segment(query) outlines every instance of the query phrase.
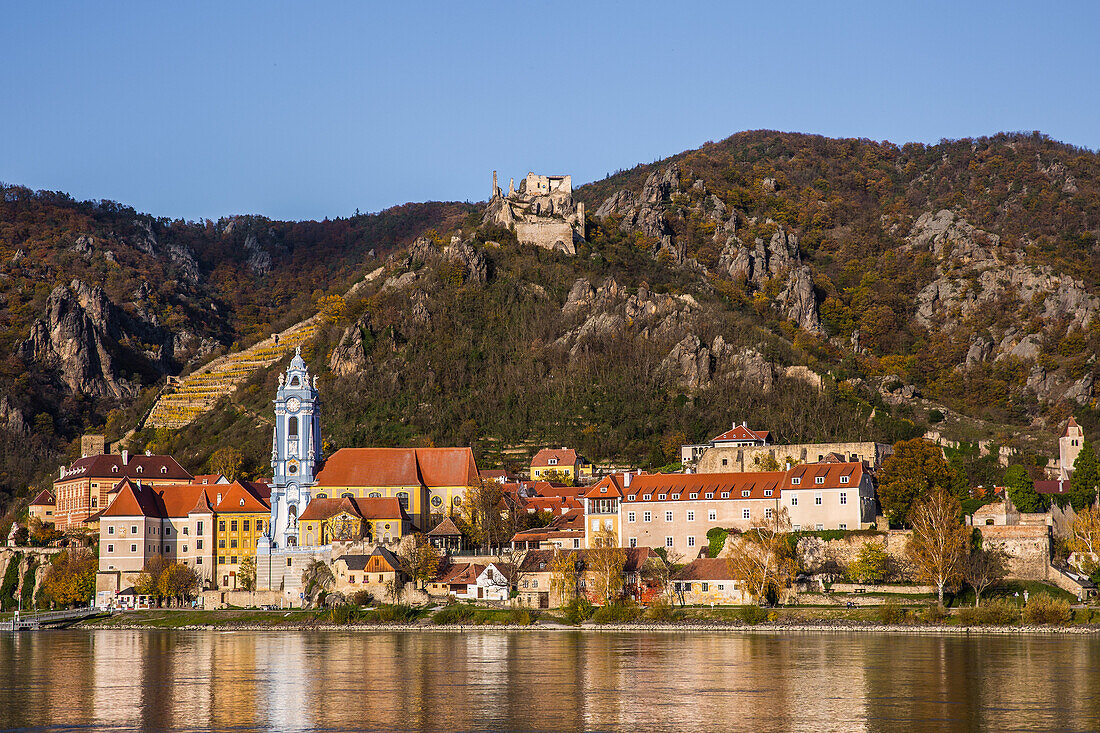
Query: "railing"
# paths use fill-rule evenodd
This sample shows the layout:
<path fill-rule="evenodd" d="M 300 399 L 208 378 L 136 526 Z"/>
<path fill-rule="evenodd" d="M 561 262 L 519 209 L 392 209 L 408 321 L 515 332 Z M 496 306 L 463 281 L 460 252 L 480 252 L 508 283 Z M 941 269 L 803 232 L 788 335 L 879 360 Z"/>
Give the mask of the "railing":
<path fill-rule="evenodd" d="M 30 614 L 17 613 L 11 620 L 0 622 L 0 631 L 32 630 L 39 628 L 43 625 L 77 620 L 111 612 L 93 607 L 48 612 L 34 612 Z"/>

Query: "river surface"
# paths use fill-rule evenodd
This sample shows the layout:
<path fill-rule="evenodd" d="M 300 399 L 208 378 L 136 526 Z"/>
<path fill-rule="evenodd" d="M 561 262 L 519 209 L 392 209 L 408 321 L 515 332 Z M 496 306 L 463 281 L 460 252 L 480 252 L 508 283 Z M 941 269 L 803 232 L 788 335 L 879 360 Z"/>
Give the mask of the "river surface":
<path fill-rule="evenodd" d="M 1100 639 L 1081 636 L 954 636 L 832 632 L 775 634 L 546 631 L 411 632 L 218 632 L 101 630 L 0 634 L 0 730 L 225 730 L 328 731 L 363 730 L 687 731 L 1100 730 Z"/>

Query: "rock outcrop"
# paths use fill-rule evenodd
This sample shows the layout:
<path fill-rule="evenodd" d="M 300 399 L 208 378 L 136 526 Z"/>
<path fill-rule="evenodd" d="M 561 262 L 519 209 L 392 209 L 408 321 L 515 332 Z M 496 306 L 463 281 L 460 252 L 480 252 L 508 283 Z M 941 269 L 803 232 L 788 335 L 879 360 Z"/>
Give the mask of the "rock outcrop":
<path fill-rule="evenodd" d="M 483 218 L 484 222 L 514 230 L 519 243 L 576 254 L 575 244 L 584 241 L 585 225 L 584 203 L 574 203 L 570 176 L 548 176 L 529 173 L 521 181 L 518 191 L 512 182 L 506 195 L 497 185 L 494 171 L 493 193 Z"/>
<path fill-rule="evenodd" d="M 344 377 L 358 372 L 365 368 L 368 362 L 368 339 L 373 339 L 373 335 L 370 329 L 369 317 L 365 317 L 359 322 L 351 325 L 344 332 L 337 346 L 331 353 L 329 359 L 329 369 L 338 377 Z"/>

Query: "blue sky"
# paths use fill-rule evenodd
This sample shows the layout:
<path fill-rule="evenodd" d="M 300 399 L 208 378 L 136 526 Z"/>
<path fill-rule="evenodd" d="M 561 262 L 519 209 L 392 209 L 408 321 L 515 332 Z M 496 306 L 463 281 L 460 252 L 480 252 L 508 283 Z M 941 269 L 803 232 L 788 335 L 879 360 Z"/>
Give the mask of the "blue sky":
<path fill-rule="evenodd" d="M 200 219 L 247 212 L 285 219 L 336 217 L 416 200 L 485 200 L 495 167 L 505 182 L 530 170 L 570 174 L 580 183 L 747 129 L 765 128 L 905 142 L 1038 129 L 1060 140 L 1095 149 L 1100 147 L 1100 3 L 829 3 L 640 2 L 636 3 L 501 3 L 19 2 L 0 0 L 0 181 L 69 192 L 79 198 L 109 198 L 160 216 Z"/>

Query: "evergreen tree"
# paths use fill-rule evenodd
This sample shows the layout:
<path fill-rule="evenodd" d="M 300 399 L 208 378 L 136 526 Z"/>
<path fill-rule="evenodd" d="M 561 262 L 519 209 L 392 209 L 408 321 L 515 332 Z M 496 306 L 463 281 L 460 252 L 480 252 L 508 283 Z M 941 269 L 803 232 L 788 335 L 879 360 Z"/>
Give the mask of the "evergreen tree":
<path fill-rule="evenodd" d="M 1025 513 L 1033 513 L 1043 511 L 1047 508 L 1046 498 L 1035 490 L 1033 481 L 1023 466 L 1019 465 L 1013 465 L 1008 468 L 1005 475 L 1006 492 L 1018 511 Z"/>
<path fill-rule="evenodd" d="M 1095 503 L 1097 496 L 1097 490 L 1100 485 L 1100 467 L 1098 463 L 1096 454 L 1090 441 L 1085 439 L 1073 466 L 1074 471 L 1071 477 L 1069 494 L 1070 502 L 1076 512 L 1079 512 Z"/>

